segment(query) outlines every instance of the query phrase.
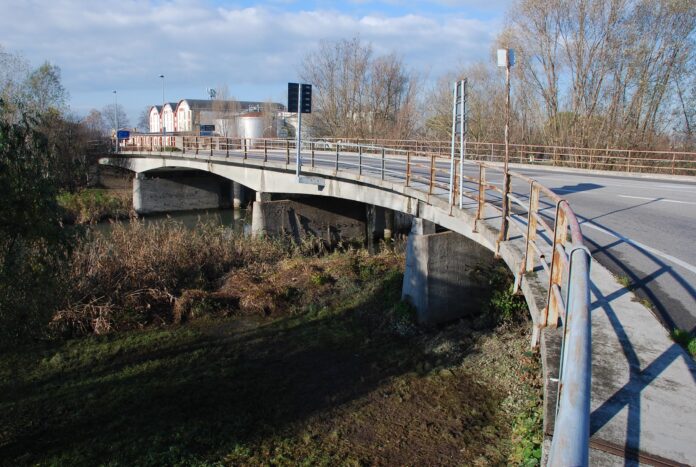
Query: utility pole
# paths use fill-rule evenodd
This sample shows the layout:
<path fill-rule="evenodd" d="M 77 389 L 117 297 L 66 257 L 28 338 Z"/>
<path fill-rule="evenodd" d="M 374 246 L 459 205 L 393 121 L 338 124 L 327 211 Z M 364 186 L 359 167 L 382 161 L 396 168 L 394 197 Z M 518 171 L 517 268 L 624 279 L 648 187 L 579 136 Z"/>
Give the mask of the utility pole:
<path fill-rule="evenodd" d="M 501 242 L 506 240 L 509 228 L 509 222 L 510 202 L 509 197 L 510 189 L 509 162 L 509 137 L 510 115 L 510 68 L 514 65 L 515 61 L 514 51 L 511 49 L 498 49 L 497 53 L 498 67 L 505 67 L 506 71 L 506 98 L 505 121 L 505 130 L 504 134 L 505 142 L 504 179 L 502 206 L 502 219 L 497 248 Z"/>

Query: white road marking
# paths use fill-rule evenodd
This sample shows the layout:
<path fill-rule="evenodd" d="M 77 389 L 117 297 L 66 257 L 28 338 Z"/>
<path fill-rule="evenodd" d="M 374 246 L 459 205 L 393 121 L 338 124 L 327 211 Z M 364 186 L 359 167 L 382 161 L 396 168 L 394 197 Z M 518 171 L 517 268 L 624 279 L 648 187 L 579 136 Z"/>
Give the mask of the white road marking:
<path fill-rule="evenodd" d="M 656 198 L 636 196 L 624 195 L 617 195 L 620 197 L 624 198 L 639 199 L 644 200 L 657 201 L 682 204 L 696 205 L 696 202 L 691 202 L 675 200 L 668 199 L 662 198 Z"/>
<path fill-rule="evenodd" d="M 660 257 L 680 266 L 695 274 L 696 274 L 696 266 L 690 264 L 680 259 L 629 238 L 612 232 L 590 221 L 581 222 L 581 227 L 588 227 L 613 237 Z"/>

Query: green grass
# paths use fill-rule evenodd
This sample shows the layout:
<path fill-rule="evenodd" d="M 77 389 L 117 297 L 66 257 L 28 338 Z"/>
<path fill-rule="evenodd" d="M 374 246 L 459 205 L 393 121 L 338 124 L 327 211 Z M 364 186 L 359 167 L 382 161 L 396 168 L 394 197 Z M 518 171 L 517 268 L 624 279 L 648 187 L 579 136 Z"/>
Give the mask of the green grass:
<path fill-rule="evenodd" d="M 681 329 L 676 329 L 671 332 L 671 338 L 677 343 L 687 350 L 692 357 L 696 357 L 696 336 L 689 332 L 685 330 Z"/>
<path fill-rule="evenodd" d="M 131 201 L 130 197 L 124 194 L 116 193 L 102 189 L 87 189 L 74 193 L 70 193 L 66 192 L 59 194 L 57 199 L 59 204 L 64 209 L 64 220 L 69 223 L 87 224 L 101 221 L 107 219 L 117 219 L 128 218 L 131 212 Z"/>
<path fill-rule="evenodd" d="M 456 464 L 527 462 L 535 456 L 540 428 L 535 415 L 540 392 L 534 358 L 523 354 L 528 344 L 528 324 L 473 331 L 462 323 L 427 331 L 413 327 L 414 309 L 400 301 L 403 258 L 386 255 L 373 257 L 349 251 L 316 258 L 290 258 L 272 268 L 264 278 L 280 303 L 271 315 L 243 314 L 225 318 L 207 315 L 208 295 L 201 295 L 200 313 L 185 325 L 129 331 L 45 343 L 0 354 L 0 457 L 9 465 L 285 465 Z M 528 448 L 519 454 L 514 446 L 522 440 Z M 409 333 L 400 332 L 405 324 L 412 326 Z"/>

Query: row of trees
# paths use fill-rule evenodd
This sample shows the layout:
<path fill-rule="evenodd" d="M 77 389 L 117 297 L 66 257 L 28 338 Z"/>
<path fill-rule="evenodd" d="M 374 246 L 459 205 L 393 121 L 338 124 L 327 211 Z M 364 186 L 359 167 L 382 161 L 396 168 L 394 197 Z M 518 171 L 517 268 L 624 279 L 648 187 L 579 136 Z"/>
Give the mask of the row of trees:
<path fill-rule="evenodd" d="M 512 75 L 512 137 L 516 142 L 593 147 L 609 146 L 651 148 L 680 147 L 693 150 L 696 101 L 696 48 L 695 44 L 696 0 L 517 0 L 509 10 L 507 25 L 498 37 L 489 60 L 468 65 L 441 78 L 431 92 L 417 93 L 418 76 L 395 55 L 375 56 L 370 46 L 357 39 L 325 43 L 306 57 L 302 69 L 302 79 L 315 85 L 315 106 L 317 113 L 308 121 L 315 136 L 448 139 L 451 131 L 452 82 L 466 76 L 469 84 L 468 101 L 469 138 L 495 142 L 502 138 L 504 121 L 504 73 L 494 65 L 495 48 L 514 48 L 518 57 Z"/>

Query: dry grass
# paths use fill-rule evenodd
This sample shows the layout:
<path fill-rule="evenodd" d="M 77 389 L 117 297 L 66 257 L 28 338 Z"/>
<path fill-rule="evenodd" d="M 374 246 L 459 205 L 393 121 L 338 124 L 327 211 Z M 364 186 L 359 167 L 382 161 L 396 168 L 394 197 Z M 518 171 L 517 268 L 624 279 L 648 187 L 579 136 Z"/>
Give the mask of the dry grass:
<path fill-rule="evenodd" d="M 278 241 L 249 239 L 214 225 L 201 224 L 191 231 L 181 224 L 171 221 L 147 225 L 134 219 L 130 223 L 114 225 L 110 233 L 90 232 L 73 253 L 67 272 L 68 289 L 65 306 L 54 317 L 53 328 L 65 334 L 104 333 L 117 329 L 125 329 L 172 321 L 174 305 L 178 297 L 187 289 L 213 290 L 226 273 L 236 268 L 256 264 L 271 265 L 293 254 L 296 249 Z"/>

